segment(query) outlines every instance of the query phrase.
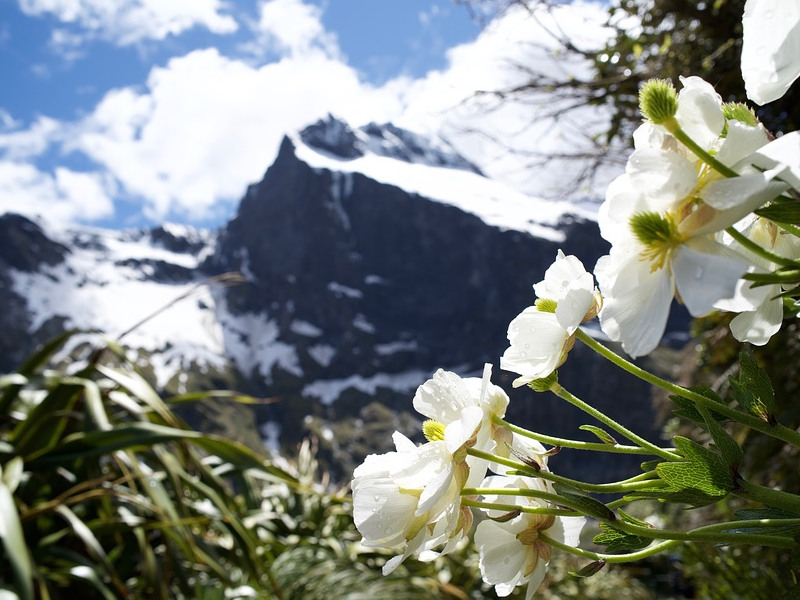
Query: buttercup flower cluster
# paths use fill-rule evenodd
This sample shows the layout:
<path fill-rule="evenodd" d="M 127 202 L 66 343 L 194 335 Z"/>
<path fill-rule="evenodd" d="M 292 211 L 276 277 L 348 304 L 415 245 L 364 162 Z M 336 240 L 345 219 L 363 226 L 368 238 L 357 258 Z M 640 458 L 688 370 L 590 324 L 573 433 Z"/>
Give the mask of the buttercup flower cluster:
<path fill-rule="evenodd" d="M 631 358 L 647 354 L 659 346 L 673 301 L 681 302 L 695 318 L 716 311 L 735 313 L 729 327 L 737 340 L 763 346 L 800 307 L 800 132 L 773 138 L 746 104 L 725 103 L 710 84 L 697 77 L 685 77 L 677 90 L 671 82 L 657 80 L 644 83 L 639 99 L 644 121 L 634 134 L 634 148 L 623 173 L 610 184 L 597 216 L 601 234 L 612 246 L 590 274 L 578 258 L 561 252 L 533 289 L 536 299 L 508 325 L 509 346 L 499 360 L 501 369 L 517 374 L 512 386 L 552 392 L 598 421 L 598 426 L 584 426 L 599 439 L 595 442 L 557 438 L 521 428 L 504 420 L 509 396 L 491 381 L 491 365 L 486 365 L 482 378 L 461 376 L 441 370 L 417 389 L 412 405 L 424 418 L 424 443 L 420 445 L 395 432 L 395 452 L 370 456 L 355 470 L 352 483 L 354 519 L 365 545 L 395 550 L 383 569 L 388 574 L 411 555 L 427 561 L 450 552 L 472 537 L 479 553 L 481 576 L 501 597 L 526 584 L 528 600 L 542 582 L 554 548 L 590 560 L 583 574 L 595 573 L 603 564 L 636 560 L 690 541 L 794 548 L 800 535 L 800 496 L 750 483 L 740 471 L 743 451 L 723 426 L 727 422 L 762 432 L 794 448 L 800 448 L 800 433 L 776 422 L 760 369 L 747 350 L 742 355 L 739 379 L 733 382 L 735 407 L 712 392 L 687 389 L 650 374 L 609 349 L 601 340 L 616 341 Z M 691 405 L 683 414 L 708 432 L 714 443 L 709 447 L 677 436 L 672 447 L 657 446 L 573 395 L 562 386 L 557 372 L 578 340 L 623 369 Z M 800 1 L 748 0 L 744 15 L 743 75 L 749 99 L 761 104 L 781 96 L 800 73 Z M 682 531 L 655 528 L 622 509 L 644 498 L 700 506 L 730 495 L 764 506 L 766 518 L 748 518 Z M 566 478 L 551 471 L 545 445 L 644 456 L 643 471 L 621 481 L 592 484 Z M 600 528 L 593 541 L 609 552 L 581 549 L 580 538 L 588 517 Z M 592 494 L 617 497 L 601 503 Z M 598 326 L 581 328 L 597 318 Z"/>

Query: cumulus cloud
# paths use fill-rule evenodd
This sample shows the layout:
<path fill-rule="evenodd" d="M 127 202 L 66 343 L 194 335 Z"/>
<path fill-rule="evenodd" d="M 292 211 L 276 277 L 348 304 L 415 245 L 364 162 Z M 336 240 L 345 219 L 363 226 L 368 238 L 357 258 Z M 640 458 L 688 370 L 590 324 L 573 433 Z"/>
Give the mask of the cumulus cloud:
<path fill-rule="evenodd" d="M 110 91 L 91 114 L 77 124 L 67 150 L 81 151 L 113 173 L 127 193 L 143 200 L 147 217 L 157 220 L 169 215 L 198 220 L 229 214 L 235 202 L 239 200 L 247 184 L 258 180 L 274 157 L 282 136 L 332 112 L 357 123 L 384 118 L 393 108 L 399 113 L 397 93 L 391 88 L 374 88 L 361 82 L 353 68 L 319 53 L 299 60 L 289 58 L 257 67 L 221 55 L 216 49 L 197 50 L 151 72 L 144 92 L 128 88 Z"/>
<path fill-rule="evenodd" d="M 596 194 L 618 172 L 615 164 L 597 173 L 593 188 L 574 189 L 575 180 L 563 174 L 575 171 L 578 164 L 573 161 L 563 162 L 565 168 L 553 168 L 559 160 L 552 161 L 549 169 L 531 168 L 534 156 L 597 153 L 590 136 L 603 131 L 609 116 L 595 106 L 565 114 L 564 107 L 573 100 L 561 100 L 551 93 L 500 96 L 490 92 L 513 89 L 527 83 L 532 73 L 563 80 L 589 76 L 589 64 L 577 55 L 566 52 L 558 39 L 562 36 L 581 49 L 598 48 L 611 32 L 601 26 L 606 16 L 604 7 L 598 3 L 578 1 L 549 10 L 540 7 L 531 14 L 519 7 L 510 9 L 489 24 L 475 41 L 452 48 L 448 53 L 448 67 L 415 81 L 406 94 L 408 107 L 403 116 L 404 122 L 444 135 L 468 158 L 481 166 L 486 173 L 534 195 L 563 197 L 566 192 L 574 198 Z"/>
<path fill-rule="evenodd" d="M 55 169 L 53 173 L 42 172 L 34 166 L 28 163 L 0 160 L 0 212 L 13 212 L 33 216 L 44 216 L 56 222 L 91 221 L 110 216 L 114 211 L 111 199 L 113 184 L 106 174 L 79 172 L 61 167 Z"/>
<path fill-rule="evenodd" d="M 312 52 L 320 51 L 330 57 L 338 57 L 339 53 L 338 44 L 335 35 L 325 30 L 321 22 L 322 10 L 319 6 L 306 4 L 301 0 L 268 0 L 259 3 L 259 19 L 255 27 L 258 35 L 255 43 L 249 46 L 259 54 L 267 50 L 273 50 L 283 55 L 294 56 L 306 55 Z"/>
<path fill-rule="evenodd" d="M 331 113 L 357 126 L 372 121 L 390 121 L 424 133 L 445 135 L 467 156 L 491 175 L 538 195 L 554 194 L 562 170 L 532 171 L 524 159 L 508 150 L 557 152 L 576 148 L 576 127 L 584 134 L 598 114 L 586 114 L 579 124 L 541 116 L 553 108 L 552 99 L 544 96 L 495 106 L 474 95 L 475 90 L 489 90 L 512 86 L 526 77 L 520 66 L 534 64 L 554 74 L 579 73 L 586 65 L 553 57 L 557 45 L 550 34 L 560 27 L 578 44 L 597 44 L 605 34 L 598 27 L 606 13 L 594 2 L 578 2 L 561 7 L 558 27 L 541 14 L 535 18 L 510 12 L 487 27 L 475 41 L 450 50 L 447 67 L 416 80 L 399 77 L 379 86 L 366 83 L 340 55 L 335 38 L 322 27 L 320 9 L 297 0 L 269 0 L 260 3 L 256 42 L 267 44 L 281 55 L 277 61 L 253 64 L 211 48 L 192 51 L 152 69 L 144 85 L 110 90 L 92 110 L 74 123 L 58 123 L 42 118 L 27 130 L 0 132 L 0 190 L 12 190 L 20 198 L 28 185 L 27 204 L 42 207 L 47 193 L 53 193 L 61 213 L 84 221 L 108 216 L 108 195 L 140 202 L 145 216 L 151 220 L 178 219 L 199 222 L 229 217 L 249 184 L 259 180 L 274 159 L 281 137 Z M 89 158 L 107 178 L 88 173 L 77 179 L 64 171 L 48 174 L 35 168 L 21 169 L 20 160 L 37 156 L 53 145 L 65 153 Z M 64 18 L 79 19 L 86 7 L 104 4 L 97 0 L 19 0 L 42 10 L 63 11 Z M 215 1 L 186 0 L 216 13 L 221 5 Z M 146 6 L 129 0 L 120 6 Z M 71 212 L 66 204 L 76 202 Z"/>
<path fill-rule="evenodd" d="M 162 40 L 171 35 L 177 35 L 194 27 L 202 27 L 218 34 L 228 34 L 237 30 L 238 24 L 232 16 L 224 13 L 225 4 L 219 0 L 115 0 L 111 3 L 107 0 L 18 0 L 21 10 L 32 17 L 50 14 L 65 23 L 74 24 L 86 34 L 99 37 L 123 46 L 146 40 Z M 53 40 L 54 45 L 60 40 Z M 74 47 L 74 39 L 70 42 Z"/>

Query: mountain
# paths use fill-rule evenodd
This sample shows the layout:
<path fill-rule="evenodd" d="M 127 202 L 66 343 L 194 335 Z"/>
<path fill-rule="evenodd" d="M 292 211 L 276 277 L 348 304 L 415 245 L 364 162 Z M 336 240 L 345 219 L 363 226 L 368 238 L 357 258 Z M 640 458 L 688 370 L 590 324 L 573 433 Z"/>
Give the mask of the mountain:
<path fill-rule="evenodd" d="M 318 435 L 334 466 L 344 474 L 368 452 L 386 450 L 393 428 L 416 432 L 419 418 L 410 408 L 414 389 L 440 367 L 466 375 L 479 375 L 485 362 L 495 364 L 493 380 L 511 392 L 511 375 L 497 368 L 510 320 L 534 300 L 531 285 L 540 279 L 560 248 L 581 258 L 589 270 L 607 249 L 593 218 L 593 207 L 533 199 L 489 179 L 441 140 L 432 140 L 389 124 L 353 128 L 332 116 L 284 139 L 277 157 L 260 182 L 248 188 L 235 217 L 217 232 L 170 225 L 139 231 L 110 231 L 82 227 L 54 228 L 10 213 L 0 217 L 0 324 L 8 334 L 0 342 L 0 367 L 11 371 L 30 350 L 25 341 L 38 343 L 67 328 L 99 329 L 128 346 L 160 389 L 179 392 L 200 387 L 229 387 L 276 400 L 247 414 L 269 446 L 293 444 L 310 431 Z M 653 439 L 658 436 L 646 386 L 620 374 L 585 348 L 576 348 L 559 373 L 563 385 Z M 525 390 L 514 390 L 510 415 L 514 421 L 550 434 L 574 437 L 578 426 L 591 421 L 559 400 Z M 621 463 L 600 455 L 591 463 L 565 457 L 566 472 L 594 479 L 613 476 Z M 214 409 L 206 409 L 204 425 L 213 426 Z M 685 331 L 685 321 L 676 320 L 671 329 Z M 79 352 L 81 337 L 70 348 Z"/>

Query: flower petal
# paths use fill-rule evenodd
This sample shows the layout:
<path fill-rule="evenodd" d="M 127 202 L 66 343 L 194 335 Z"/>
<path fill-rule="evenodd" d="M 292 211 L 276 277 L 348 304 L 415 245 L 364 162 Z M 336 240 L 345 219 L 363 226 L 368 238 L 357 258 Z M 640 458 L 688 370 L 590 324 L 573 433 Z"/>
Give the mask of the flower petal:
<path fill-rule="evenodd" d="M 599 315 L 602 330 L 612 341 L 621 341 L 624 350 L 633 358 L 649 353 L 657 346 L 664 332 L 674 291 L 673 283 L 668 268 L 663 268 L 652 271 L 650 262 L 641 260 L 638 255 L 630 252 L 630 247 L 614 246 L 609 255 L 600 258 L 594 272 L 603 295 L 603 306 Z"/>
<path fill-rule="evenodd" d="M 711 84 L 696 76 L 681 77 L 682 88 L 678 96 L 678 107 L 675 117 L 683 130 L 693 141 L 705 149 L 710 149 L 717 140 L 725 124 L 725 120 L 722 110 L 722 99 Z"/>
<path fill-rule="evenodd" d="M 793 0 L 746 0 L 742 22 L 743 36 L 741 58 L 741 69 L 748 98 L 760 105 L 765 104 L 780 98 L 800 75 L 800 4 Z"/>
<path fill-rule="evenodd" d="M 759 306 L 757 310 L 739 313 L 730 323 L 730 328 L 733 335 L 738 341 L 747 342 L 759 346 L 766 344 L 774 334 L 778 332 L 781 326 L 783 318 L 783 304 L 780 298 L 771 298 Z M 770 286 L 773 296 L 780 293 L 779 286 Z"/>
<path fill-rule="evenodd" d="M 689 313 L 696 318 L 712 311 L 716 302 L 733 297 L 740 277 L 749 267 L 742 259 L 728 253 L 727 249 L 720 244 L 702 239 L 695 239 L 689 244 L 683 245 L 676 251 L 672 262 L 676 288 Z"/>

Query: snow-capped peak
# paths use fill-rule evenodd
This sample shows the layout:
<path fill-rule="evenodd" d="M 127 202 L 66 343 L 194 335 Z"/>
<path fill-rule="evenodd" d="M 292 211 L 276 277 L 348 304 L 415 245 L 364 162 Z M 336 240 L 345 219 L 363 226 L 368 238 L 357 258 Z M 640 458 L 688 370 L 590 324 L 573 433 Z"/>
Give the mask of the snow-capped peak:
<path fill-rule="evenodd" d="M 488 224 L 506 230 L 517 230 L 548 240 L 563 241 L 563 232 L 557 227 L 567 214 L 590 220 L 595 219 L 596 205 L 581 206 L 571 201 L 555 201 L 534 197 L 484 176 L 477 167 L 461 156 L 443 139 L 430 140 L 424 136 L 392 125 L 369 124 L 359 128 L 354 128 L 330 115 L 292 137 L 296 157 L 313 168 L 343 173 L 359 173 L 378 182 L 399 187 L 410 193 L 459 208 L 480 218 Z"/>

